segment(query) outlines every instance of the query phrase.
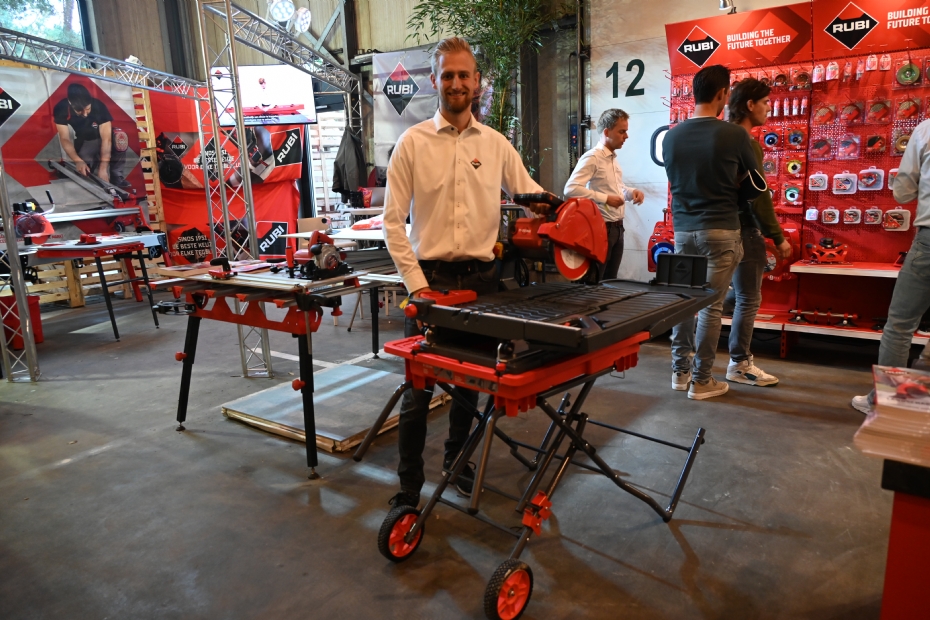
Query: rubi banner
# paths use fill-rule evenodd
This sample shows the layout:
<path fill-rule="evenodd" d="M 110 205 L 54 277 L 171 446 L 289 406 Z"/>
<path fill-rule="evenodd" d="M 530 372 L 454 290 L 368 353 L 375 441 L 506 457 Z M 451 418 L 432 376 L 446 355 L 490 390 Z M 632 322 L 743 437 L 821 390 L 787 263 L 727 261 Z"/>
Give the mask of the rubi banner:
<path fill-rule="evenodd" d="M 811 3 L 803 3 L 726 15 L 666 25 L 666 32 L 671 71 L 675 75 L 693 73 L 708 65 L 719 64 L 735 69 L 780 64 L 807 62 L 812 61 Z"/>
<path fill-rule="evenodd" d="M 880 54 L 908 49 L 930 48 L 930 2 L 923 0 L 838 0 L 814 0 L 813 7 L 814 47 L 818 58 L 845 56 L 856 54 Z"/>

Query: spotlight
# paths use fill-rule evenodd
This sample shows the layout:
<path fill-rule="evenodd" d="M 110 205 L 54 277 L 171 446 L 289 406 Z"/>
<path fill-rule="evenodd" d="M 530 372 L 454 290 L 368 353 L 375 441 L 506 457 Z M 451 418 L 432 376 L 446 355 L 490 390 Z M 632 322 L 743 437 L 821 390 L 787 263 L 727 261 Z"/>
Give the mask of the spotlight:
<path fill-rule="evenodd" d="M 310 29 L 311 21 L 311 13 L 309 9 L 302 7 L 297 9 L 292 21 L 292 26 L 295 31 L 299 33 L 305 33 Z"/>
<path fill-rule="evenodd" d="M 721 11 L 727 11 L 730 13 L 736 13 L 736 8 L 732 0 L 720 0 L 719 9 Z"/>
<path fill-rule="evenodd" d="M 295 6 L 292 0 L 268 0 L 268 11 L 274 21 L 283 22 L 289 20 L 295 12 Z"/>

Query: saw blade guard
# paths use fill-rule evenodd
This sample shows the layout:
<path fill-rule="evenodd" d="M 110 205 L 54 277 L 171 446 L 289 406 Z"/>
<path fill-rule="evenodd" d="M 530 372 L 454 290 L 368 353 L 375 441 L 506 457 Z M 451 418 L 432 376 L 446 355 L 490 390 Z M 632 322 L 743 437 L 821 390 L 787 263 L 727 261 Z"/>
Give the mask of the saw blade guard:
<path fill-rule="evenodd" d="M 572 198 L 563 203 L 557 210 L 554 221 L 541 224 L 538 231 L 540 236 L 547 238 L 553 243 L 555 254 L 560 254 L 560 249 L 568 249 L 584 258 L 600 263 L 606 262 L 608 247 L 608 240 L 606 224 L 597 206 L 592 200 L 584 198 Z"/>

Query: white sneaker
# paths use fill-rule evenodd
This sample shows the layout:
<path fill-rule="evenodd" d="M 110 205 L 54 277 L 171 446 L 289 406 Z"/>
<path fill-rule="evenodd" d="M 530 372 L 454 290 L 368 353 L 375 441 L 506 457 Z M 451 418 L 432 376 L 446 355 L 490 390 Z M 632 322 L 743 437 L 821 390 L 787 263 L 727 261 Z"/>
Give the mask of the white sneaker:
<path fill-rule="evenodd" d="M 687 391 L 691 382 L 692 376 L 690 371 L 685 372 L 673 371 L 672 376 L 672 389 L 678 391 Z"/>
<path fill-rule="evenodd" d="M 748 359 L 741 362 L 730 361 L 727 368 L 726 380 L 756 386 L 768 386 L 777 384 L 779 379 L 754 365 L 754 361 L 752 355 Z"/>
<path fill-rule="evenodd" d="M 719 382 L 713 376 L 707 381 L 702 383 L 693 380 L 688 391 L 688 399 L 703 400 L 725 394 L 728 390 L 728 384 L 724 382 Z"/>
<path fill-rule="evenodd" d="M 851 405 L 852 407 L 863 414 L 868 415 L 872 412 L 874 405 L 870 398 L 871 393 L 866 395 L 852 397 Z"/>

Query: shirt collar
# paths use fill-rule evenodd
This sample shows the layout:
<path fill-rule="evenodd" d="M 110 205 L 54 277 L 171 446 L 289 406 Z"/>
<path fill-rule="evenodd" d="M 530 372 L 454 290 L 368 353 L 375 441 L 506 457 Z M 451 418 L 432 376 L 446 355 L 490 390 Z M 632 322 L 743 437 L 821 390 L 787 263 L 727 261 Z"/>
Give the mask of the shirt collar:
<path fill-rule="evenodd" d="M 598 148 L 602 154 L 608 157 L 616 157 L 616 153 L 605 146 L 602 142 L 598 142 Z"/>
<path fill-rule="evenodd" d="M 444 118 L 438 109 L 434 115 L 433 120 L 437 133 L 451 126 L 451 123 Z M 477 121 L 477 120 L 472 114 L 468 127 L 462 132 L 463 134 L 472 129 L 480 133 L 483 125 Z"/>

